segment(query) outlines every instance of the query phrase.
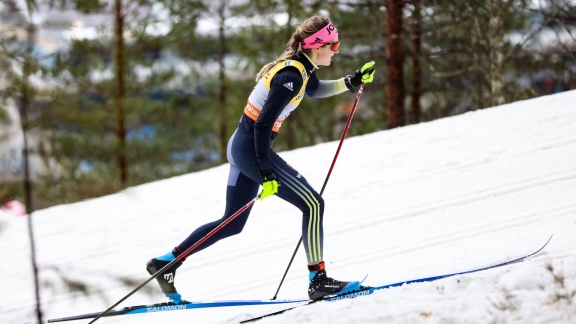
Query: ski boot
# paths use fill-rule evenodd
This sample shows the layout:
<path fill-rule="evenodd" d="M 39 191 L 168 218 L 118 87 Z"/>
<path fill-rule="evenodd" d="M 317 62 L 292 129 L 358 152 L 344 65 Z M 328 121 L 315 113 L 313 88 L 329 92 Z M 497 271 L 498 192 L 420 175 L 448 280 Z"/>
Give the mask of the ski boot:
<path fill-rule="evenodd" d="M 174 304 L 179 304 L 182 300 L 181 295 L 177 291 L 174 285 L 176 270 L 181 266 L 184 259 L 183 259 L 176 262 L 156 277 L 162 291 Z M 151 276 L 156 273 L 172 261 L 181 254 L 176 247 L 173 250 L 165 255 L 149 260 L 146 265 L 146 269 Z"/>
<path fill-rule="evenodd" d="M 309 278 L 310 279 L 308 291 L 309 297 L 312 300 L 320 300 L 325 296 L 342 294 L 363 289 L 362 288 L 361 283 L 357 281 L 345 282 L 347 281 L 338 281 L 327 276 L 324 266 L 324 262 L 323 261 L 315 265 L 309 265 L 308 267 L 310 271 Z"/>

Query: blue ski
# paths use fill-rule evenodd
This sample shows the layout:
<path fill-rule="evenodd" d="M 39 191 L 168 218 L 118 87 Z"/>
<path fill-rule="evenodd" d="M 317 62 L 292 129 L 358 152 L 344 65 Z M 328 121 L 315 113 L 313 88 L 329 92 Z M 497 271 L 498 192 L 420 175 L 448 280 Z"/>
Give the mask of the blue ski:
<path fill-rule="evenodd" d="M 194 302 L 187 302 L 187 301 L 176 304 L 171 302 L 127 307 L 111 311 L 103 315 L 103 317 L 138 314 L 193 309 L 237 306 L 262 305 L 283 304 L 308 302 L 308 299 L 295 300 L 284 299 L 286 300 L 228 300 L 216 301 Z M 50 319 L 41 323 L 52 323 L 97 318 L 102 312 L 97 312 L 95 313 L 91 313 L 67 317 Z"/>
<path fill-rule="evenodd" d="M 319 300 L 309 300 L 308 302 L 293 306 L 282 310 L 256 317 L 240 322 L 241 323 L 249 323 L 263 318 L 281 314 L 291 309 L 321 301 L 325 301 L 330 302 L 345 299 L 349 299 L 373 294 L 375 291 L 385 289 L 402 286 L 403 285 L 416 283 L 429 282 L 454 276 L 468 274 L 483 271 L 516 263 L 524 261 L 541 252 L 548 244 L 552 238 L 552 234 L 545 243 L 536 250 L 519 257 L 492 265 L 465 271 L 441 275 L 404 281 L 380 286 L 370 287 L 366 287 L 362 290 L 335 295 L 327 296 Z"/>
<path fill-rule="evenodd" d="M 161 303 L 146 305 L 133 306 L 111 311 L 101 316 L 103 317 L 138 314 L 205 308 L 258 305 L 277 305 L 284 304 L 291 305 L 290 307 L 276 312 L 257 317 L 241 322 L 244 323 L 255 321 L 265 317 L 277 315 L 298 307 L 321 301 L 334 301 L 358 297 L 372 294 L 378 290 L 396 287 L 408 284 L 433 281 L 459 275 L 467 274 L 504 266 L 523 261 L 535 255 L 544 249 L 550 241 L 552 236 L 540 247 L 536 250 L 520 257 L 493 265 L 466 271 L 436 276 L 405 281 L 373 287 L 366 287 L 362 290 L 336 295 L 327 296 L 320 300 L 298 299 L 268 300 L 230 300 L 195 302 L 183 302 L 179 304 L 170 303 Z M 80 315 L 50 319 L 41 323 L 52 323 L 96 318 L 102 314 L 102 312 L 97 312 Z"/>
<path fill-rule="evenodd" d="M 494 265 L 484 267 L 466 271 L 436 276 L 405 281 L 373 287 L 367 287 L 363 290 L 334 296 L 328 296 L 323 299 L 326 301 L 333 301 L 342 299 L 353 298 L 360 296 L 372 294 L 374 291 L 384 289 L 402 286 L 403 285 L 417 283 L 434 281 L 454 276 L 468 274 L 483 271 L 516 263 L 521 262 L 535 255 L 544 249 L 550 241 L 552 237 L 552 234 L 545 243 L 535 251 L 517 258 L 499 263 Z"/>

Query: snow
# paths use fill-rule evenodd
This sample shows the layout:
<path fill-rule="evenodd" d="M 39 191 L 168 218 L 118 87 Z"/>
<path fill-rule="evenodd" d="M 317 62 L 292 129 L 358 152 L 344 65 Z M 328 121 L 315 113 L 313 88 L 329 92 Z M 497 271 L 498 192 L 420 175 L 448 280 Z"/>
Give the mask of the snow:
<path fill-rule="evenodd" d="M 575 323 L 576 315 L 576 90 L 387 131 L 346 139 L 325 191 L 325 258 L 329 275 L 340 280 L 358 280 L 368 275 L 365 285 L 378 285 L 468 270 L 516 257 L 542 244 L 551 234 L 555 235 L 546 249 L 528 261 L 481 272 L 383 290 L 366 297 L 307 306 L 261 321 L 272 323 Z M 46 319 L 103 311 L 149 277 L 144 268 L 147 259 L 166 253 L 198 226 L 222 216 L 228 165 L 222 165 L 211 169 L 138 186 L 113 195 L 38 211 L 33 214 L 40 274 L 43 311 Z M 256 204 L 243 234 L 229 238 L 189 258 L 177 272 L 176 285 L 187 300 L 272 299 L 300 235 L 300 212 L 274 196 Z M 0 254 L 2 261 L 0 323 L 21 323 L 34 321 L 34 295 L 26 219 L 0 212 Z M 97 323 L 234 323 L 284 306 L 273 305 L 191 310 L 102 318 Z M 337 147 L 338 141 L 280 153 L 319 190 L 323 183 Z M 304 253 L 300 250 L 277 298 L 296 299 L 306 298 L 307 272 Z M 154 281 L 118 307 L 165 301 Z M 68 290 L 62 278 L 85 283 L 90 293 Z M 133 287 L 122 284 L 132 280 Z"/>

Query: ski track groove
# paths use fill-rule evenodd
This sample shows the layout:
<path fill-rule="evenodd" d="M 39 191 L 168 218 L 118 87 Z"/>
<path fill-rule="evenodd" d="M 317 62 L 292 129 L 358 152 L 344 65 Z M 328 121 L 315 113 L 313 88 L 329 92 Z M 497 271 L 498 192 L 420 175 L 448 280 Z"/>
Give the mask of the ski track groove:
<path fill-rule="evenodd" d="M 576 206 L 566 206 L 568 207 L 550 210 L 544 213 L 532 214 L 523 214 L 513 219 L 508 220 L 495 224 L 489 224 L 479 227 L 475 227 L 463 230 L 459 228 L 453 232 L 443 232 L 438 235 L 421 238 L 419 241 L 411 241 L 411 248 L 404 248 L 405 244 L 391 245 L 379 253 L 372 253 L 370 256 L 371 259 L 383 259 L 412 253 L 412 252 L 427 248 L 445 245 L 474 237 L 478 237 L 504 231 L 510 228 L 516 227 L 542 221 L 548 221 L 555 218 L 559 218 L 568 215 L 576 215 Z M 365 260 L 366 256 L 359 255 L 350 257 L 347 261 L 353 263 Z M 537 219 L 530 218 L 537 215 L 543 215 Z"/>
<path fill-rule="evenodd" d="M 420 181 L 421 177 L 427 177 L 431 178 L 447 174 L 453 175 L 455 171 L 456 172 L 462 172 L 470 170 L 476 170 L 480 167 L 484 166 L 488 166 L 494 163 L 501 163 L 495 159 L 488 160 L 480 161 L 474 163 L 461 164 L 455 163 L 448 167 L 447 168 L 444 164 L 436 168 L 432 167 L 425 169 L 421 169 L 419 174 L 416 174 L 411 176 L 403 177 L 401 180 L 393 181 L 377 179 L 372 184 L 373 186 L 377 186 L 379 189 L 391 187 L 396 187 L 400 184 L 407 184 Z M 382 182 L 389 183 L 382 186 Z M 507 159 L 512 160 L 511 157 Z"/>
<path fill-rule="evenodd" d="M 385 217 L 385 221 L 390 222 L 417 216 L 423 216 L 432 212 L 454 207 L 459 206 L 463 206 L 468 204 L 490 199 L 499 196 L 503 196 L 528 190 L 532 190 L 536 187 L 546 186 L 554 183 L 572 180 L 576 180 L 576 171 L 572 171 L 563 172 L 535 180 L 529 179 L 512 183 L 505 186 L 499 186 L 496 188 L 483 189 L 480 193 L 471 193 L 442 200 L 418 206 L 406 211 L 392 212 L 389 217 Z M 383 222 L 381 214 L 374 214 L 374 217 L 360 219 L 353 225 L 346 223 L 330 228 L 333 234 L 339 235 L 348 231 L 377 225 Z"/>

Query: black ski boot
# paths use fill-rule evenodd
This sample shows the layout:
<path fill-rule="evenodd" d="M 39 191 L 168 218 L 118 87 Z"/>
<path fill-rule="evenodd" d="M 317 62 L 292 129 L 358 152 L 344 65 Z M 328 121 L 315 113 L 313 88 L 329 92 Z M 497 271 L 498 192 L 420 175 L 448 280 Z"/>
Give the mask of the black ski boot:
<path fill-rule="evenodd" d="M 359 281 L 353 281 L 349 282 L 336 280 L 328 277 L 324 268 L 324 263 L 323 261 L 316 265 L 309 265 L 308 267 L 310 271 L 310 281 L 308 290 L 309 298 L 312 300 L 319 300 L 326 296 L 351 292 L 362 289 Z"/>
<path fill-rule="evenodd" d="M 156 279 L 158 282 L 163 293 L 176 304 L 180 303 L 181 299 L 181 295 L 177 291 L 174 285 L 176 270 L 181 266 L 184 259 L 183 259 L 176 262 L 157 276 Z M 156 273 L 181 254 L 175 247 L 171 252 L 165 255 L 149 260 L 146 265 L 146 269 L 151 276 Z"/>

